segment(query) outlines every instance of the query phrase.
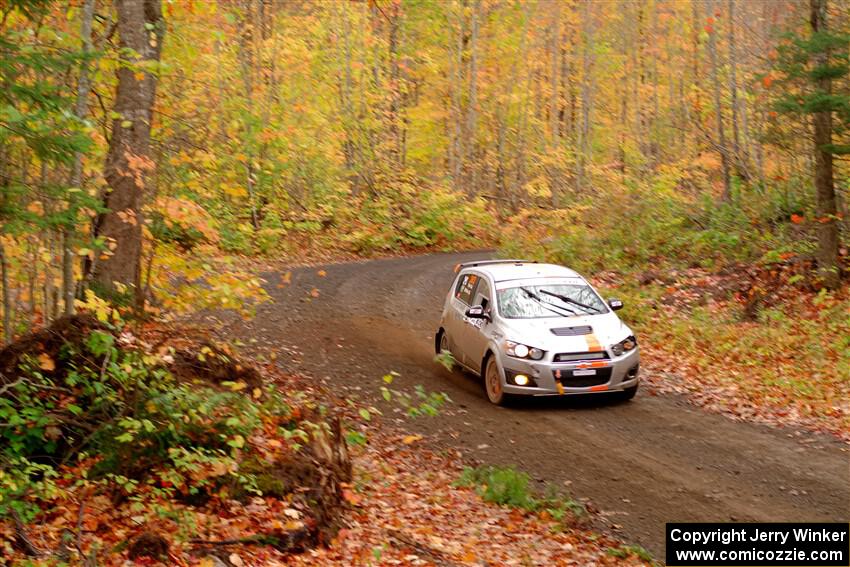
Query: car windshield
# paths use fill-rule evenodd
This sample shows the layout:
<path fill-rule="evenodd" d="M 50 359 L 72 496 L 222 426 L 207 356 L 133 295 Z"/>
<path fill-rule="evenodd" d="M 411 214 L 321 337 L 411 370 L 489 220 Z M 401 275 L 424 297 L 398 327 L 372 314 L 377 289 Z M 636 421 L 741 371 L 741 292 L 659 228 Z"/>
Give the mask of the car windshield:
<path fill-rule="evenodd" d="M 580 315 L 605 313 L 607 309 L 604 303 L 591 287 L 585 284 L 571 283 L 547 283 L 536 285 L 524 285 L 502 289 L 498 291 L 498 303 L 501 316 L 510 319 L 529 318 L 566 317 Z"/>

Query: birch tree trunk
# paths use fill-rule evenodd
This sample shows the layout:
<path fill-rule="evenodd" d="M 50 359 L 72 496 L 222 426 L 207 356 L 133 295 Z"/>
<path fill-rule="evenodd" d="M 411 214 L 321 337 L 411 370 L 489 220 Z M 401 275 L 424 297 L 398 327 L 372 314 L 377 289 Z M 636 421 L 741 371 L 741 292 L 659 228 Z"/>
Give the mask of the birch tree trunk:
<path fill-rule="evenodd" d="M 74 272 L 75 255 L 73 249 L 74 231 L 74 223 L 72 219 L 76 216 L 75 192 L 71 191 L 68 195 L 69 220 L 64 225 L 62 236 L 63 257 L 62 262 L 62 293 L 64 304 L 64 314 L 71 316 L 74 312 L 75 287 Z M 88 61 L 82 60 L 77 86 L 77 93 L 74 112 L 77 118 L 83 121 L 88 113 L 88 98 L 90 90 L 90 82 Z M 92 27 L 95 5 L 95 0 L 85 0 L 83 5 L 81 27 L 82 53 L 85 57 L 92 49 Z M 69 186 L 73 189 L 82 189 L 82 156 L 81 152 L 76 152 L 73 161 L 69 182 Z"/>

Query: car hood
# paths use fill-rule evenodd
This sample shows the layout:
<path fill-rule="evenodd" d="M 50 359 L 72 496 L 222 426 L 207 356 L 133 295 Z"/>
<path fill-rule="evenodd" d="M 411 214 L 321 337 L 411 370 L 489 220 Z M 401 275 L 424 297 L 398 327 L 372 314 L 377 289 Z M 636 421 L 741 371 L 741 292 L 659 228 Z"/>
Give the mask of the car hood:
<path fill-rule="evenodd" d="M 547 351 L 555 351 L 560 353 L 585 352 L 589 350 L 588 340 L 590 333 L 573 336 L 558 336 L 553 333 L 552 329 L 589 326 L 598 343 L 605 347 L 618 342 L 633 334 L 630 328 L 621 321 L 613 312 L 603 314 L 569 317 L 562 317 L 527 319 L 503 319 L 504 323 L 505 339 L 523 343 L 529 346 L 540 348 Z"/>

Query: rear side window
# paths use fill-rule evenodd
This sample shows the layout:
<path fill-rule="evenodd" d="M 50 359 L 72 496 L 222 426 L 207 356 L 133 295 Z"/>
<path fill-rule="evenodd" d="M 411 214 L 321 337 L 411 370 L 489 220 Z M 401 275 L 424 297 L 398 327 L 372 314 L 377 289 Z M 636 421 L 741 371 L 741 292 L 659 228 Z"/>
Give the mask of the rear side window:
<path fill-rule="evenodd" d="M 470 304 L 480 280 L 478 275 L 469 273 L 471 274 L 463 274 L 459 279 L 455 291 L 455 297 L 461 301 L 468 305 Z"/>
<path fill-rule="evenodd" d="M 475 298 L 473 305 L 480 305 L 486 309 L 488 307 L 490 299 L 490 294 L 489 287 L 486 280 L 479 277 L 480 281 L 473 296 Z"/>

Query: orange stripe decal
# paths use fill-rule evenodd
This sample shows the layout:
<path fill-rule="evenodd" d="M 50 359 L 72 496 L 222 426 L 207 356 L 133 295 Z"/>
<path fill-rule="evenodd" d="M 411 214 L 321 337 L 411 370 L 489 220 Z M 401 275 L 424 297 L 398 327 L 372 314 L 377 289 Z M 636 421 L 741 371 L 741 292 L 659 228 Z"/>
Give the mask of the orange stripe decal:
<path fill-rule="evenodd" d="M 592 333 L 584 336 L 587 343 L 588 348 L 588 352 L 599 352 L 603 350 L 603 348 L 594 334 Z"/>
<path fill-rule="evenodd" d="M 606 385 L 597 385 L 599 386 L 594 386 L 589 389 L 592 391 L 604 391 L 608 390 L 608 386 Z"/>
<path fill-rule="evenodd" d="M 599 368 L 603 368 L 609 366 L 609 363 L 606 361 L 595 361 L 593 362 L 583 362 L 576 365 L 577 370 L 578 369 Z"/>

